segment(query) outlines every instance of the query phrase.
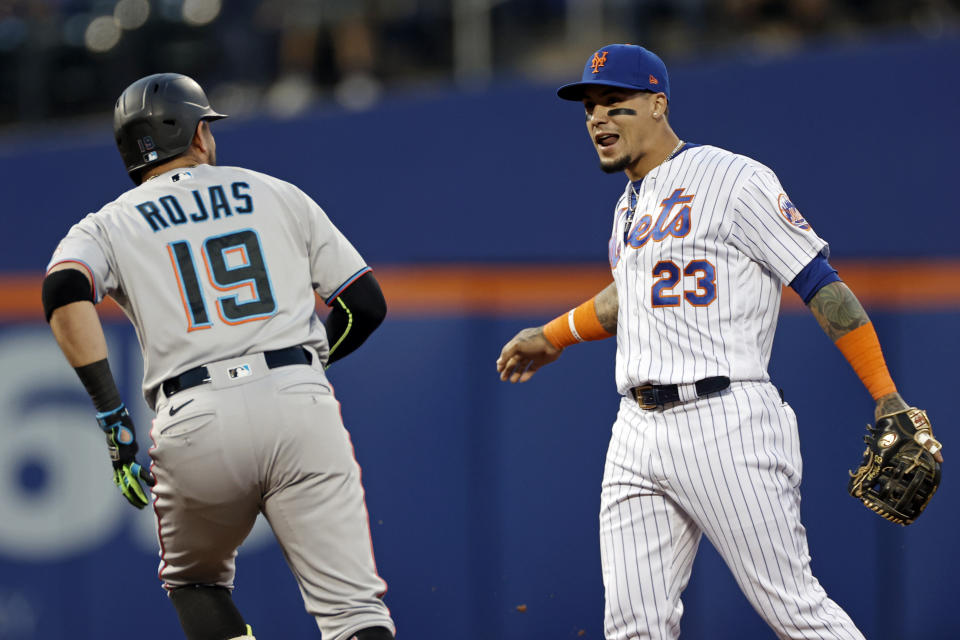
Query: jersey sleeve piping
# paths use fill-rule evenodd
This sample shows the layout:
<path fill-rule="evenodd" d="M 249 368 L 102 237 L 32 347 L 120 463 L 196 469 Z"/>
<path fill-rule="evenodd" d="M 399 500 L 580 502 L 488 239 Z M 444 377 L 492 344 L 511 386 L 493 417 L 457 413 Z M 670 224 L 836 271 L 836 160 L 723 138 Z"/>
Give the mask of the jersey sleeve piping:
<path fill-rule="evenodd" d="M 349 278 L 328 297 L 324 302 L 327 306 L 332 306 L 333 302 L 339 297 L 339 295 L 355 281 L 366 273 L 372 271 L 372 268 L 368 266 L 364 266 Z"/>
<path fill-rule="evenodd" d="M 93 299 L 99 303 L 100 298 L 97 296 L 96 281 L 92 268 L 84 261 L 76 259 L 65 259 L 52 264 L 47 271 L 47 275 L 55 267 L 59 265 L 71 263 L 80 265 L 85 270 L 90 282 Z"/>

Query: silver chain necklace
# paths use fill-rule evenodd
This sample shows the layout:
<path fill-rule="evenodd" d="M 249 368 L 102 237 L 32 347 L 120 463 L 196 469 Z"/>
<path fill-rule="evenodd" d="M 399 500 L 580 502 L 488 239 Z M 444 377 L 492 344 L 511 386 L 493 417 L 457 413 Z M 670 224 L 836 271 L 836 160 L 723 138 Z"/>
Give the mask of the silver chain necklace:
<path fill-rule="evenodd" d="M 631 191 L 635 201 L 629 209 L 624 228 L 624 242 L 627 242 L 627 235 L 630 229 L 636 210 L 639 205 L 639 194 L 634 185 L 633 181 L 630 182 Z M 677 153 L 681 150 L 684 144 L 684 140 L 680 140 L 676 146 L 664 160 L 653 169 L 656 169 L 664 163 L 674 158 Z"/>

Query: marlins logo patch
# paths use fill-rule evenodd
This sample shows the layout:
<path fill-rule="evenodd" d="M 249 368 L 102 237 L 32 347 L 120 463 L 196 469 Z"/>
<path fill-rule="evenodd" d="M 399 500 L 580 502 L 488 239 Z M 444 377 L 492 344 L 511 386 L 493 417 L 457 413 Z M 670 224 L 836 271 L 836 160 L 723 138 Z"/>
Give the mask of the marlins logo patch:
<path fill-rule="evenodd" d="M 808 230 L 811 228 L 809 224 L 803 217 L 799 211 L 783 192 L 778 199 L 779 210 L 786 220 L 792 225 L 804 230 Z"/>

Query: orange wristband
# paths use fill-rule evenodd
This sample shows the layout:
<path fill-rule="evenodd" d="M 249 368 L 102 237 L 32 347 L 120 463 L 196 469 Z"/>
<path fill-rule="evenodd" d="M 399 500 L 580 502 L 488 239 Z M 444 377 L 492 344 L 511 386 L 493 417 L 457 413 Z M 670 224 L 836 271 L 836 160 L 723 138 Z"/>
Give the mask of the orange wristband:
<path fill-rule="evenodd" d="M 604 329 L 596 313 L 594 297 L 548 323 L 544 326 L 544 334 L 546 338 L 554 347 L 561 349 L 578 342 L 597 340 L 607 338 L 613 335 Z"/>
<path fill-rule="evenodd" d="M 836 340 L 836 344 L 872 396 L 876 400 L 885 395 L 896 392 L 896 387 L 888 371 L 881 349 L 878 338 L 872 323 L 868 323 L 853 330 Z"/>

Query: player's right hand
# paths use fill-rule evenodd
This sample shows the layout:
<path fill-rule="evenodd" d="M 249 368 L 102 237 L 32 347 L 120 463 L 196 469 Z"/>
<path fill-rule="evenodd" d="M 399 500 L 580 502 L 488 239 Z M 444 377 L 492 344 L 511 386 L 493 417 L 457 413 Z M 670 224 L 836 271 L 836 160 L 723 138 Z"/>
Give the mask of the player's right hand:
<path fill-rule="evenodd" d="M 556 360 L 563 351 L 555 347 L 544 336 L 543 327 L 535 327 L 522 330 L 504 346 L 497 361 L 497 370 L 500 374 L 500 379 L 511 383 L 524 382 L 530 379 L 539 368 Z"/>
<path fill-rule="evenodd" d="M 143 509 L 149 502 L 142 484 L 152 487 L 157 483 L 152 473 L 136 461 L 136 455 L 138 451 L 133 422 L 125 405 L 121 403 L 119 407 L 109 412 L 98 413 L 96 417 L 98 424 L 105 434 L 114 470 L 114 481 L 126 499 L 136 508 Z"/>

